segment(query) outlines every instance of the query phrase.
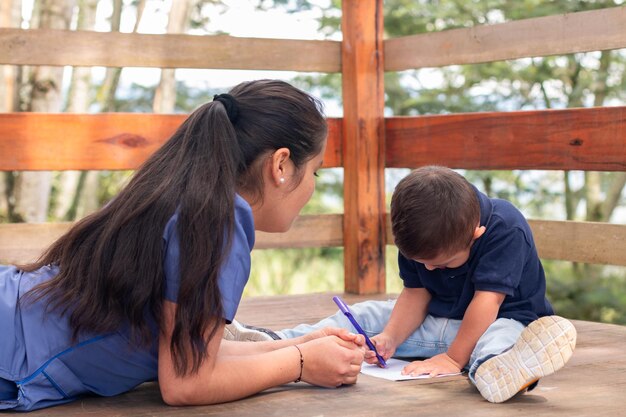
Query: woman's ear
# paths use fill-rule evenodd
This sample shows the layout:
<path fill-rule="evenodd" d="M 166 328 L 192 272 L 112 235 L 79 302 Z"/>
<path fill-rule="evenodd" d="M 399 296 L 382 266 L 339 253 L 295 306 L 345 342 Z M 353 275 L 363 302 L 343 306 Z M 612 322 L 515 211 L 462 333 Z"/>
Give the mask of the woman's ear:
<path fill-rule="evenodd" d="M 272 182 L 277 186 L 284 184 L 287 180 L 287 169 L 288 163 L 290 159 L 290 150 L 287 148 L 278 148 L 270 157 L 270 177 Z"/>

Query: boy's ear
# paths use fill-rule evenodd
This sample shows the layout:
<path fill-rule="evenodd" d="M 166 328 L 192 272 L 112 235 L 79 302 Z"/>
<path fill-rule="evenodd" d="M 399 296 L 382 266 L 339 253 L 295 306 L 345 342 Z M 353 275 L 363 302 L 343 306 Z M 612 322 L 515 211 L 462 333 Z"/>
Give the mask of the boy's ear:
<path fill-rule="evenodd" d="M 473 239 L 474 241 L 481 237 L 485 232 L 486 230 L 485 226 L 480 226 L 475 228 Z"/>

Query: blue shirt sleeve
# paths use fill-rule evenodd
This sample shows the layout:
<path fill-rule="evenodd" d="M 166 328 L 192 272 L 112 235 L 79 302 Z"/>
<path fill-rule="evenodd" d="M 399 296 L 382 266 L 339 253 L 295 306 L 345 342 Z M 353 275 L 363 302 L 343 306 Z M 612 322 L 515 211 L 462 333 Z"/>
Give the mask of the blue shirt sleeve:
<path fill-rule="evenodd" d="M 498 292 L 513 296 L 520 283 L 525 263 L 531 248 L 523 231 L 516 227 L 506 230 L 491 230 L 491 237 L 484 236 L 488 241 L 482 252 L 475 269 L 472 278 L 476 290 Z M 504 229 L 504 224 L 497 224 L 497 228 Z"/>
<path fill-rule="evenodd" d="M 409 288 L 423 288 L 424 286 L 421 279 L 418 271 L 416 267 L 416 262 L 408 259 L 398 252 L 399 275 L 403 281 L 404 287 Z"/>
<path fill-rule="evenodd" d="M 235 199 L 235 220 L 231 248 L 221 267 L 218 278 L 218 285 L 220 289 L 223 309 L 225 319 L 230 322 L 234 317 L 243 293 L 244 288 L 249 278 L 251 263 L 250 253 L 254 245 L 255 236 L 254 231 L 254 223 L 250 206 L 238 194 Z M 180 272 L 179 268 L 180 256 L 180 242 L 177 227 L 178 214 L 176 212 L 168 222 L 165 228 L 163 236 L 165 256 L 164 263 L 165 285 L 165 299 L 176 303 L 180 285 Z"/>

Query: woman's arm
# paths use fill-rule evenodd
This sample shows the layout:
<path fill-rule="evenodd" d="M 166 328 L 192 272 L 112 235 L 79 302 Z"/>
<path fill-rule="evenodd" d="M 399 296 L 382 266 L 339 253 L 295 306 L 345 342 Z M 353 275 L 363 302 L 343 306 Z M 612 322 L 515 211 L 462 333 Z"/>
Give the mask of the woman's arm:
<path fill-rule="evenodd" d="M 159 367 L 158 372 L 160 389 L 165 403 L 172 405 L 197 405 L 219 403 L 243 398 L 271 387 L 294 381 L 300 376 L 300 352 L 294 347 L 290 345 L 273 349 L 261 346 L 261 352 L 253 352 L 247 355 L 225 355 L 220 349 L 223 326 L 219 328 L 216 334 L 210 341 L 207 348 L 208 354 L 197 373 L 180 376 L 176 375 L 171 356 L 170 343 L 176 309 L 176 304 L 165 301 L 163 307 L 164 328 L 159 340 Z M 354 343 L 342 340 L 334 336 L 328 336 L 299 344 L 304 360 L 302 380 L 313 384 L 330 387 L 354 383 L 358 374 L 363 357 L 363 350 Z"/>
<path fill-rule="evenodd" d="M 362 346 L 364 345 L 364 339 L 361 335 L 350 332 L 346 329 L 334 327 L 327 327 L 296 338 L 254 342 L 255 343 L 227 340 L 222 340 L 220 346 L 219 355 L 231 356 L 232 355 L 247 355 L 268 352 L 289 346 L 298 345 L 326 336 L 336 336 L 346 341 L 352 342 Z"/>

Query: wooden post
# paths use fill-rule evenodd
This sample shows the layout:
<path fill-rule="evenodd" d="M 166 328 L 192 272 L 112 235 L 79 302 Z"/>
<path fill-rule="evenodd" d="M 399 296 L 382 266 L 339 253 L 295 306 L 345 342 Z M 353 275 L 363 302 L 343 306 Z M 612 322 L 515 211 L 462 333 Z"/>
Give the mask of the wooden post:
<path fill-rule="evenodd" d="M 385 150 L 384 113 L 383 17 L 383 0 L 343 0 L 342 5 L 342 19 L 343 37 L 342 48 L 343 106 L 344 110 L 343 125 L 344 138 L 343 149 L 344 175 L 344 231 L 345 291 L 350 293 L 371 294 L 385 292 L 385 200 L 384 177 Z"/>

